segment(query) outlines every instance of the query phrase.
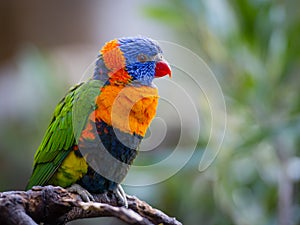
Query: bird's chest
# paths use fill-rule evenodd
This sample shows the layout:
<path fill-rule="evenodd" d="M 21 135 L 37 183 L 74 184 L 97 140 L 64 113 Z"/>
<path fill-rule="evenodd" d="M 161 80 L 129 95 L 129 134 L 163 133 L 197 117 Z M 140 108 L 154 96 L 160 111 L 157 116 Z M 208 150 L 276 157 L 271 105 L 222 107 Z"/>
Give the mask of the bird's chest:
<path fill-rule="evenodd" d="M 103 121 L 109 125 L 120 130 L 121 131 L 126 133 L 139 135 L 143 137 L 145 136 L 146 131 L 155 115 L 158 102 L 158 92 L 156 88 L 146 86 L 136 87 L 130 86 L 126 87 L 118 86 L 106 86 L 102 88 L 101 93 L 96 100 L 97 109 L 95 111 L 95 118 L 99 120 Z"/>
<path fill-rule="evenodd" d="M 130 165 L 136 156 L 138 147 L 147 130 L 147 129 L 155 115 L 158 99 L 157 89 L 150 87 L 131 87 L 105 86 L 96 100 L 96 107 L 95 111 L 91 113 L 78 141 L 78 146 L 82 156 L 84 156 L 90 166 L 97 167 L 101 170 L 116 168 L 116 173 L 122 174 L 126 174 L 128 169 L 126 165 Z M 124 168 L 119 162 L 126 163 Z"/>

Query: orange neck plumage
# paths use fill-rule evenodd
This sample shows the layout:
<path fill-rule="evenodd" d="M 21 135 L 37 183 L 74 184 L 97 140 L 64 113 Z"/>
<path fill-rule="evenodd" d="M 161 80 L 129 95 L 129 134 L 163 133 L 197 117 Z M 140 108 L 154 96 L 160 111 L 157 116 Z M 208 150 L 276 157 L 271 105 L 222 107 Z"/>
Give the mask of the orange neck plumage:
<path fill-rule="evenodd" d="M 107 85 L 102 88 L 101 93 L 96 100 L 97 107 L 98 107 L 95 111 L 95 118 L 99 119 L 116 128 L 124 132 L 132 134 L 137 134 L 144 137 L 147 130 L 151 122 L 155 115 L 158 102 L 158 93 L 157 88 L 145 86 L 136 87 L 132 86 L 123 86 Z"/>
<path fill-rule="evenodd" d="M 126 84 L 130 82 L 131 81 L 131 77 L 127 72 L 125 69 L 126 61 L 124 56 L 122 52 L 119 47 L 119 45 L 117 39 L 115 39 L 111 41 L 106 43 L 104 47 L 100 50 L 100 54 L 102 55 L 105 66 L 107 67 L 109 71 L 108 73 L 110 84 Z"/>

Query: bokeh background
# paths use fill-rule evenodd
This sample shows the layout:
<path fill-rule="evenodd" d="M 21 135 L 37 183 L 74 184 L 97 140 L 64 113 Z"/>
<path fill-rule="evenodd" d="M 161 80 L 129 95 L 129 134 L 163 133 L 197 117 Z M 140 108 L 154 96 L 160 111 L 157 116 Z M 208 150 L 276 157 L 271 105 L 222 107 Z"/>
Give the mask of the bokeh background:
<path fill-rule="evenodd" d="M 198 167 L 201 155 L 207 143 L 207 133 L 209 129 L 203 129 L 194 155 L 184 168 L 171 178 L 161 183 L 144 187 L 125 187 L 127 192 L 135 195 L 189 225 L 199 224 L 216 225 L 271 225 L 275 224 L 286 225 L 300 224 L 300 157 L 300 93 L 299 89 L 300 83 L 300 2 L 292 0 L 214 0 L 208 1 L 192 0 L 188 1 L 180 0 L 137 0 L 119 1 L 113 0 L 95 1 L 66 0 L 62 1 L 17 1 L 1 0 L 0 5 L 0 186 L 0 191 L 23 189 L 31 172 L 33 156 L 42 138 L 56 104 L 68 89 L 80 80 L 88 65 L 94 60 L 98 50 L 104 42 L 117 37 L 143 35 L 156 39 L 172 41 L 191 49 L 201 57 L 210 66 L 221 86 L 225 97 L 227 108 L 227 132 L 219 155 L 212 165 L 204 172 L 200 173 Z M 149 160 L 160 159 L 168 153 L 176 143 L 180 129 L 176 124 L 168 127 L 168 137 L 158 149 L 149 155 Z M 101 218 L 76 221 L 69 224 L 123 224 L 113 218 Z M 202 112 L 200 121 L 209 121 L 209 113 Z M 154 176 L 158 171 L 144 176 Z M 190 148 L 188 141 L 184 148 Z"/>

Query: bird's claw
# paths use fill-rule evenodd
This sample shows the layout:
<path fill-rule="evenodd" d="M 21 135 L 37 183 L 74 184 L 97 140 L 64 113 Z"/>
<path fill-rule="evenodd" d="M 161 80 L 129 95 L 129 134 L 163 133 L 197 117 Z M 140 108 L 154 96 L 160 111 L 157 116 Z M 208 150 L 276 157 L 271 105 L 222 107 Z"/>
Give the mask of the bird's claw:
<path fill-rule="evenodd" d="M 121 205 L 125 207 L 126 208 L 128 208 L 128 203 L 125 192 L 124 191 L 121 185 L 119 184 L 116 190 L 113 191 L 117 199 L 119 205 Z"/>
<path fill-rule="evenodd" d="M 70 187 L 66 189 L 71 192 L 76 193 L 81 197 L 84 202 L 86 202 L 95 201 L 94 197 L 85 189 L 81 186 L 78 184 L 74 184 Z"/>
<path fill-rule="evenodd" d="M 78 194 L 82 199 L 85 202 L 95 201 L 94 197 L 88 191 L 78 184 L 74 184 L 70 187 L 66 189 L 69 191 Z M 121 185 L 118 185 L 117 189 L 112 192 L 115 194 L 117 201 L 118 204 L 125 207 L 126 208 L 128 208 L 128 202 L 126 196 L 126 194 L 123 189 Z"/>

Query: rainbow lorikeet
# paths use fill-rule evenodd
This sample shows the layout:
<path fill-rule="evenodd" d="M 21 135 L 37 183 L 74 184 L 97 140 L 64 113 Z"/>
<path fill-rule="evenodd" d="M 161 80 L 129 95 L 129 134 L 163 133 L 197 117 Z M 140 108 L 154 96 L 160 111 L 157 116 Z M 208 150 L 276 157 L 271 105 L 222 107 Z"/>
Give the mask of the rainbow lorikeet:
<path fill-rule="evenodd" d="M 156 86 L 152 82 L 154 78 L 171 75 L 171 70 L 168 64 L 162 57 L 162 51 L 157 42 L 149 38 L 141 37 L 129 37 L 116 39 L 107 42 L 99 52 L 93 76 L 88 80 L 73 87 L 69 91 L 56 107 L 51 121 L 44 137 L 34 157 L 33 171 L 26 189 L 29 189 L 37 185 L 43 186 L 48 184 L 69 187 L 71 191 L 79 193 L 85 201 L 93 200 L 91 193 L 102 193 L 108 191 L 114 192 L 121 203 L 127 204 L 125 194 L 120 184 L 137 154 L 138 147 L 145 134 L 147 129 L 155 115 L 159 97 Z"/>

